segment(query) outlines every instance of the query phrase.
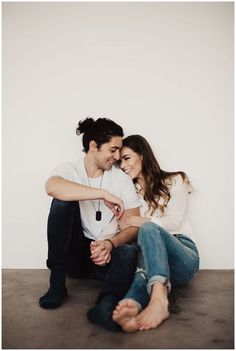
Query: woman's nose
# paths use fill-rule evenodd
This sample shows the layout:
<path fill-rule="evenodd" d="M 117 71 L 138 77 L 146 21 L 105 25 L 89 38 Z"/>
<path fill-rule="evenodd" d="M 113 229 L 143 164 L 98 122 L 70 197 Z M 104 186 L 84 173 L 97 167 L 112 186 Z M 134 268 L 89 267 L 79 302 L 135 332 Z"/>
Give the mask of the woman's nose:
<path fill-rule="evenodd" d="M 120 165 L 119 165 L 122 170 L 124 169 L 124 160 L 121 160 L 120 163 Z"/>

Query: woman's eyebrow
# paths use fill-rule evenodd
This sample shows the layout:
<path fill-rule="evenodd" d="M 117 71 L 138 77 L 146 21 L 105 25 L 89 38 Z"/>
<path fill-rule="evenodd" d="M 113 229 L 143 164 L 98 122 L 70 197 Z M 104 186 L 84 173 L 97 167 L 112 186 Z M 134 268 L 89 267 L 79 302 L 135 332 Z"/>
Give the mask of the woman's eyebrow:
<path fill-rule="evenodd" d="M 120 157 L 123 158 L 127 156 L 129 156 L 129 154 L 125 154 L 122 156 Z"/>

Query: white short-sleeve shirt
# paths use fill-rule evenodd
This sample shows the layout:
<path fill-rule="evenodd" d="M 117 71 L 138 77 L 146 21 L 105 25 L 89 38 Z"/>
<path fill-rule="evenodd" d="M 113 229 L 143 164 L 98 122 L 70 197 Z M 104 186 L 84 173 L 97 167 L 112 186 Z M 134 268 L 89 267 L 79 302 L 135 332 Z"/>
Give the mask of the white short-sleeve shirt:
<path fill-rule="evenodd" d="M 128 209 L 140 207 L 140 201 L 133 183 L 130 177 L 124 173 L 121 169 L 114 166 L 109 170 L 105 170 L 102 178 L 90 178 L 88 179 L 84 164 L 84 158 L 80 158 L 75 163 L 64 163 L 59 165 L 52 171 L 51 176 L 59 176 L 65 179 L 84 185 L 90 186 L 96 188 L 101 188 L 106 190 L 123 200 L 125 209 Z M 102 213 L 102 217 L 101 221 L 97 221 L 95 217 L 99 206 L 99 200 L 84 200 L 79 201 L 82 225 L 85 236 L 93 240 L 101 240 L 113 237 L 119 230 L 116 219 L 111 210 L 104 204 L 103 200 L 100 200 L 100 210 Z"/>

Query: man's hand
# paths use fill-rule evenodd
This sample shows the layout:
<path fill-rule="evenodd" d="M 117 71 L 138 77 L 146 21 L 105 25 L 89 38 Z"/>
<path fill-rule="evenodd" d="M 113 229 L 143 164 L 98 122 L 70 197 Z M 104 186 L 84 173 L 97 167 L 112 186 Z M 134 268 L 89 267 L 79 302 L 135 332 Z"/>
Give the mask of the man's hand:
<path fill-rule="evenodd" d="M 111 258 L 112 245 L 108 242 L 110 241 L 106 241 L 102 240 L 104 241 L 92 241 L 90 245 L 91 256 L 90 257 L 94 264 L 101 266 L 103 266 L 110 262 Z"/>
<path fill-rule="evenodd" d="M 113 213 L 116 217 L 117 219 L 121 218 L 122 215 L 124 211 L 124 205 L 122 200 L 114 195 L 105 190 L 103 190 L 103 199 L 105 204 Z"/>

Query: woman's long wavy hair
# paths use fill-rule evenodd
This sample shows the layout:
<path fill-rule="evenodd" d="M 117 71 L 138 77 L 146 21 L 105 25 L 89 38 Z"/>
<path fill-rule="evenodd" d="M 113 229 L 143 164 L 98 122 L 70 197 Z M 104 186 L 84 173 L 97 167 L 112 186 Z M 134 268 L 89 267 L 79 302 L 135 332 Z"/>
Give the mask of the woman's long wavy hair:
<path fill-rule="evenodd" d="M 170 199 L 170 192 L 167 184 L 171 185 L 171 177 L 180 174 L 186 183 L 190 184 L 188 177 L 183 171 L 172 172 L 168 172 L 161 169 L 149 144 L 145 138 L 139 135 L 131 135 L 123 139 L 122 143 L 123 147 L 127 147 L 131 149 L 136 153 L 142 156 L 142 174 L 144 178 L 145 182 L 145 191 L 144 200 L 147 201 L 151 215 L 156 209 L 160 209 L 163 214 L 164 208 L 167 204 Z M 164 200 L 164 203 L 159 203 L 161 198 Z M 134 183 L 136 182 L 136 179 L 133 179 Z"/>

